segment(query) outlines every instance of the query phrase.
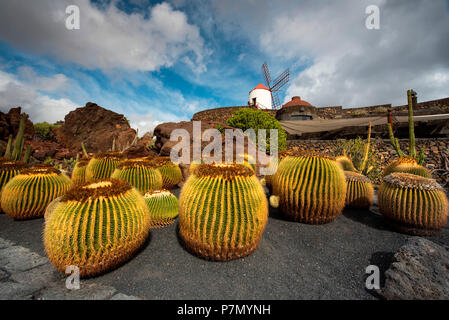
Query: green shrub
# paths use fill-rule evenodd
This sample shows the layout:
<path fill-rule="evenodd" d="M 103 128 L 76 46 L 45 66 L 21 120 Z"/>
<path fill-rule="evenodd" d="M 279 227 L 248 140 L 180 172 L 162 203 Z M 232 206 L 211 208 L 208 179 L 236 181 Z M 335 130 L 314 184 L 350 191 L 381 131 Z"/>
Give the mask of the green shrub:
<path fill-rule="evenodd" d="M 227 120 L 227 124 L 232 127 L 241 129 L 245 131 L 250 128 L 255 130 L 257 136 L 257 130 L 262 129 L 270 130 L 271 129 L 278 129 L 278 150 L 282 151 L 286 149 L 286 145 L 287 135 L 278 120 L 272 116 L 265 112 L 261 110 L 256 110 L 248 108 L 244 108 L 234 112 L 232 117 Z M 268 130 L 267 134 L 266 151 L 269 152 L 270 148 L 270 133 Z"/>
<path fill-rule="evenodd" d="M 42 123 L 38 123 L 34 124 L 34 127 L 35 131 L 44 137 L 48 137 L 49 134 L 53 129 L 61 127 L 61 125 L 58 125 L 50 124 L 46 122 L 40 122 Z"/>
<path fill-rule="evenodd" d="M 377 107 L 372 111 L 375 113 L 386 113 L 388 112 L 388 108 L 384 107 Z"/>
<path fill-rule="evenodd" d="M 346 153 L 351 159 L 353 163 L 356 168 L 360 168 L 365 154 L 366 141 L 360 137 L 348 140 L 342 139 L 337 140 L 336 147 L 334 151 L 334 156 L 343 155 L 345 150 Z M 375 142 L 371 141 L 371 146 L 368 154 L 368 158 L 366 166 L 367 170 L 363 173 L 373 181 L 377 181 L 380 177 L 381 173 L 380 166 L 380 159 L 376 155 L 374 150 L 375 148 Z"/>

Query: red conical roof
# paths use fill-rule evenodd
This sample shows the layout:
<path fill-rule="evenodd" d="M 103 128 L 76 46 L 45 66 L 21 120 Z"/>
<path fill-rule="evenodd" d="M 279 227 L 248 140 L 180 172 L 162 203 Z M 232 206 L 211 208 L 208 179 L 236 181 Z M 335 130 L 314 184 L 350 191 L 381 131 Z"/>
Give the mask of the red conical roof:
<path fill-rule="evenodd" d="M 258 89 L 270 90 L 267 88 L 267 87 L 260 83 L 255 87 L 255 88 L 250 91 L 252 91 Z"/>
<path fill-rule="evenodd" d="M 282 106 L 282 107 L 297 106 L 312 106 L 309 102 L 302 100 L 301 99 L 299 96 L 295 96 L 291 98 L 293 99 Z"/>

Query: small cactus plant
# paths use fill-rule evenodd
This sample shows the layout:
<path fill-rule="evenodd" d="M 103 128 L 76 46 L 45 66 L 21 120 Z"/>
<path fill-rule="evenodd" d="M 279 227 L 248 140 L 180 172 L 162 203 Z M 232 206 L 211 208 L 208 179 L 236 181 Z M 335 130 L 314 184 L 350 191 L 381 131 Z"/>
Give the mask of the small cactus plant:
<path fill-rule="evenodd" d="M 337 164 L 338 163 L 344 171 L 350 171 L 355 172 L 357 171 L 354 166 L 351 159 L 344 155 L 336 157 Z"/>
<path fill-rule="evenodd" d="M 281 211 L 286 218 L 303 223 L 314 224 L 323 224 L 335 220 L 342 212 L 345 204 L 346 190 L 346 184 L 344 172 L 334 159 L 325 155 L 314 152 L 295 152 L 285 158 L 280 162 L 277 173 L 273 176 L 273 196 L 279 197 L 278 201 Z"/>
<path fill-rule="evenodd" d="M 154 190 L 147 192 L 144 196 L 145 201 L 148 207 L 151 218 L 151 228 L 161 228 L 169 225 L 173 223 L 178 215 L 178 200 L 174 194 L 168 190 L 163 189 L 159 190 Z"/>
<path fill-rule="evenodd" d="M 86 174 L 85 172 L 87 182 L 93 182 L 98 180 L 110 178 L 112 174 L 115 170 L 120 162 L 126 158 L 122 153 L 116 152 L 106 152 L 95 155 L 89 162 L 86 169 Z"/>
<path fill-rule="evenodd" d="M 48 204 L 56 198 L 63 195 L 73 185 L 70 179 L 58 170 L 48 165 L 40 165 L 23 170 L 6 184 L 2 190 L 1 199 L 1 206 L 3 211 L 10 217 L 16 220 L 22 220 L 42 217 Z"/>
<path fill-rule="evenodd" d="M 429 170 L 423 166 L 419 165 L 416 159 L 407 157 L 403 157 L 393 161 L 384 169 L 383 176 L 384 177 L 394 172 L 401 172 L 413 174 L 428 178 L 432 178 L 431 174 Z"/>
<path fill-rule="evenodd" d="M 82 159 L 77 161 L 74 167 L 71 178 L 72 182 L 76 185 L 84 184 L 86 181 L 86 169 L 89 162 L 89 159 Z"/>
<path fill-rule="evenodd" d="M 379 209 L 383 216 L 397 229 L 402 232 L 415 235 L 432 235 L 439 232 L 447 223 L 448 205 L 448 201 L 442 187 L 433 179 L 423 177 L 411 174 L 397 172 L 384 177 L 378 192 L 378 201 Z"/>
<path fill-rule="evenodd" d="M 263 189 L 255 175 L 254 171 L 242 165 L 236 164 L 203 164 L 196 168 L 184 185 L 181 192 L 179 203 L 179 232 L 187 249 L 200 257 L 212 260 L 224 261 L 239 258 L 250 254 L 255 250 L 260 240 L 268 218 L 268 204 Z"/>
<path fill-rule="evenodd" d="M 67 266 L 73 265 L 79 268 L 81 277 L 95 276 L 117 267 L 132 257 L 135 253 L 146 241 L 150 226 L 150 216 L 143 196 L 126 182 L 116 179 L 108 179 L 76 186 L 67 192 L 55 206 L 45 220 L 44 239 L 45 249 L 50 261 L 60 272 L 64 273 Z"/>
<path fill-rule="evenodd" d="M 346 207 L 352 208 L 369 209 L 372 204 L 374 195 L 374 189 L 372 184 L 370 180 L 365 176 L 356 172 L 349 171 L 345 171 L 345 175 L 347 184 L 346 199 Z"/>
<path fill-rule="evenodd" d="M 117 168 L 112 175 L 112 178 L 115 178 L 123 180 L 129 183 L 134 187 L 140 192 L 144 194 L 149 191 L 163 188 L 162 187 L 163 181 L 161 173 L 157 169 L 150 161 L 144 160 L 128 160 L 120 163 Z"/>
<path fill-rule="evenodd" d="M 152 160 L 151 159 L 151 163 L 157 167 L 162 176 L 163 182 L 163 188 L 167 189 L 171 189 L 175 187 L 179 183 L 182 181 L 182 173 L 180 168 L 176 163 L 171 162 L 170 157 L 159 157 Z"/>

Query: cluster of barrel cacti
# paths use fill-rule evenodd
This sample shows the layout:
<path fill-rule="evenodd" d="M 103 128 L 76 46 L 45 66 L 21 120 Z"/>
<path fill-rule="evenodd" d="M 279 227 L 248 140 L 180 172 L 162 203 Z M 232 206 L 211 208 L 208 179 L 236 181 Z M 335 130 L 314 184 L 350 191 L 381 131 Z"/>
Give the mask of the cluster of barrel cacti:
<path fill-rule="evenodd" d="M 93 182 L 98 180 L 110 178 L 112 174 L 115 170 L 120 162 L 126 158 L 122 153 L 112 151 L 110 152 L 106 152 L 95 155 L 90 160 L 87 166 L 85 176 L 87 182 Z"/>

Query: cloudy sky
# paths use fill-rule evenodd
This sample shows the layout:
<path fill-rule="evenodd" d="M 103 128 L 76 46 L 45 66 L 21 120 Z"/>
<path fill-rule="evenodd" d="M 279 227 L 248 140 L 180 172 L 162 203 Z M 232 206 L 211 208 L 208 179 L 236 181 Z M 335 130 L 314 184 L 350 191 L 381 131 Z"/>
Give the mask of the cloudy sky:
<path fill-rule="evenodd" d="M 290 1 L 238 0 L 174 0 L 160 1 L 138 0 L 0 0 L 0 111 L 19 105 L 29 114 L 34 122 L 62 120 L 68 112 L 90 101 L 125 115 L 141 133 L 151 129 L 160 122 L 188 120 L 197 111 L 214 107 L 246 104 L 250 90 L 263 80 L 260 68 L 264 61 L 268 62 L 273 76 L 290 67 L 291 81 L 281 94 L 281 100 L 286 101 L 296 94 L 316 106 L 341 105 L 351 107 L 391 103 L 395 105 L 405 103 L 405 90 L 411 88 L 418 92 L 420 101 L 449 97 L 449 0 L 443 0 L 303 0 Z M 365 8 L 376 4 L 380 10 L 380 30 L 370 30 L 365 27 Z M 80 10 L 80 30 L 66 29 L 66 8 L 76 4 Z"/>

